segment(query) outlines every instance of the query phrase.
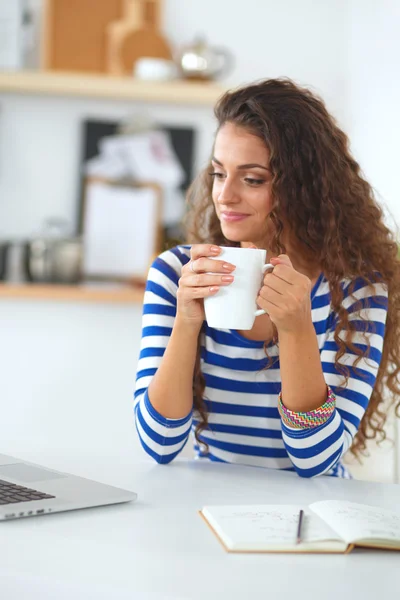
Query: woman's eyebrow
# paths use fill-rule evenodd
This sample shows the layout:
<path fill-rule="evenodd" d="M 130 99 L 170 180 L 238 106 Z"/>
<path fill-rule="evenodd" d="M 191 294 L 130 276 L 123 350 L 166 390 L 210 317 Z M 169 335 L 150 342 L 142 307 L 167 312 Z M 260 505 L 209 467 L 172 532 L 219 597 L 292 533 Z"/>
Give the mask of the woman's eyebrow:
<path fill-rule="evenodd" d="M 257 163 L 248 163 L 250 164 L 245 164 L 237 166 L 237 170 L 240 170 L 252 168 L 260 168 L 266 170 L 270 172 L 270 169 L 264 166 Z M 214 157 L 212 157 L 212 161 L 219 165 L 219 166 L 223 167 L 223 164 L 218 160 Z"/>

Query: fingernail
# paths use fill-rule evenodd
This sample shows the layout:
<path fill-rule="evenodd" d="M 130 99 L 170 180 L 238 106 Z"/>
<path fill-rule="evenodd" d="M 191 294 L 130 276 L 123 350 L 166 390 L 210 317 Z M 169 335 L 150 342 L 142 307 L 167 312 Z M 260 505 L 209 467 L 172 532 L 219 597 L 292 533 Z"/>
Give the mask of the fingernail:
<path fill-rule="evenodd" d="M 213 253 L 218 253 L 220 252 L 220 248 L 217 246 L 211 246 L 210 251 Z"/>
<path fill-rule="evenodd" d="M 227 276 L 222 276 L 221 279 L 223 282 L 232 282 L 234 279 L 234 277 L 232 276 L 225 275 Z"/>
<path fill-rule="evenodd" d="M 212 292 L 216 292 L 220 289 L 219 288 L 218 286 L 213 286 L 209 288 L 209 291 Z"/>
<path fill-rule="evenodd" d="M 229 271 L 233 271 L 236 267 L 227 263 L 224 263 L 222 266 L 222 268 Z"/>

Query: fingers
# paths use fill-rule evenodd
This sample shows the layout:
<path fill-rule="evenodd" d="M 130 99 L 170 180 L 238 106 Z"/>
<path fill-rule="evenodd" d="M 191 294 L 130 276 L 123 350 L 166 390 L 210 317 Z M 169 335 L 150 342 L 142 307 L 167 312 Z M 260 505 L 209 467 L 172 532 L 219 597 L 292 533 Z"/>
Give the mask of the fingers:
<path fill-rule="evenodd" d="M 191 252 L 191 261 L 183 268 L 183 272 L 191 271 L 193 273 L 230 273 L 235 270 L 235 265 L 222 260 L 217 260 L 216 258 L 222 252 L 220 247 L 207 244 L 192 245 Z"/>
<path fill-rule="evenodd" d="M 282 294 L 273 289 L 266 286 L 263 286 L 260 291 L 257 299 L 257 303 L 263 308 L 261 301 L 263 300 L 266 302 L 270 303 L 275 306 L 279 307 L 282 302 Z"/>
<path fill-rule="evenodd" d="M 190 251 L 191 260 L 195 260 L 200 257 L 206 257 L 211 256 L 216 257 L 221 253 L 221 249 L 219 246 L 208 244 L 193 244 Z"/>
<path fill-rule="evenodd" d="M 182 300 L 185 302 L 190 302 L 194 300 L 203 299 L 213 295 L 220 290 L 220 286 L 211 286 L 209 287 L 180 287 L 177 292 L 178 296 L 178 299 Z"/>
<path fill-rule="evenodd" d="M 265 283 L 273 278 L 282 280 L 287 284 L 294 284 L 296 279 L 297 273 L 293 268 L 287 265 L 282 263 L 277 263 L 272 272 L 270 270 L 264 277 L 264 281 Z M 275 259 L 271 259 L 271 263 L 274 264 Z"/>
<path fill-rule="evenodd" d="M 208 244 L 198 244 L 191 247 L 191 260 L 182 269 L 182 275 L 179 281 L 178 294 L 184 302 L 190 301 L 196 299 L 205 298 L 214 294 L 223 286 L 229 286 L 234 280 L 234 276 L 230 274 L 234 271 L 235 266 L 222 260 L 216 258 L 221 252 L 221 248 Z"/>
<path fill-rule="evenodd" d="M 292 263 L 288 255 L 284 254 L 281 254 L 277 257 L 275 257 L 271 259 L 271 262 L 276 265 L 281 264 L 285 265 L 289 267 L 293 267 Z"/>
<path fill-rule="evenodd" d="M 225 275 L 201 274 L 192 274 L 190 275 L 182 276 L 179 281 L 179 286 L 178 291 L 180 290 L 187 300 L 188 298 L 192 299 L 203 298 L 213 294 L 220 289 L 220 287 L 229 285 L 233 282 L 234 278 L 233 276 Z"/>
<path fill-rule="evenodd" d="M 228 285 L 233 282 L 235 276 L 229 275 L 216 275 L 208 273 L 207 274 L 201 273 L 197 273 L 195 274 L 187 275 L 185 278 L 184 285 L 190 287 L 200 287 L 213 286 Z"/>
<path fill-rule="evenodd" d="M 292 284 L 286 280 L 283 279 L 277 275 L 273 272 L 274 273 L 267 273 L 264 277 L 263 283 L 263 287 L 266 287 L 276 291 L 280 294 L 284 293 L 288 290 L 288 286 L 292 286 Z"/>
<path fill-rule="evenodd" d="M 232 273 L 236 267 L 232 264 L 225 261 L 213 259 L 209 258 L 202 257 L 192 261 L 192 269 L 189 265 L 189 270 L 197 274 L 200 273 Z"/>

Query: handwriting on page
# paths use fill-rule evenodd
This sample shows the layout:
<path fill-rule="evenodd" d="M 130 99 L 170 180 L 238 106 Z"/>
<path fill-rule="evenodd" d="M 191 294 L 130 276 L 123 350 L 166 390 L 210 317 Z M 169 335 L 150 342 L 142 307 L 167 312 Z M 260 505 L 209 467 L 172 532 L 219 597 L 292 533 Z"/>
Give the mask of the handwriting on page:
<path fill-rule="evenodd" d="M 343 538 L 352 541 L 364 538 L 383 538 L 387 539 L 400 540 L 400 515 L 389 510 L 377 507 L 348 502 L 338 501 L 323 501 L 311 505 L 312 510 L 320 516 L 342 535 Z"/>
<path fill-rule="evenodd" d="M 257 510 L 234 510 L 229 514 L 219 514 L 218 518 L 224 530 L 229 534 L 232 539 L 248 539 L 254 542 L 289 543 L 294 543 L 296 538 L 299 509 L 288 506 L 275 506 L 267 508 L 261 508 Z M 306 512 L 303 523 L 302 538 L 304 542 L 316 541 L 337 538 L 330 528 L 317 517 Z"/>
<path fill-rule="evenodd" d="M 375 537 L 389 537 L 392 539 L 400 539 L 400 516 L 394 513 L 382 509 L 354 504 L 349 504 L 348 506 L 339 508 L 336 514 L 340 518 L 359 523 L 362 522 L 362 525 L 368 535 Z"/>

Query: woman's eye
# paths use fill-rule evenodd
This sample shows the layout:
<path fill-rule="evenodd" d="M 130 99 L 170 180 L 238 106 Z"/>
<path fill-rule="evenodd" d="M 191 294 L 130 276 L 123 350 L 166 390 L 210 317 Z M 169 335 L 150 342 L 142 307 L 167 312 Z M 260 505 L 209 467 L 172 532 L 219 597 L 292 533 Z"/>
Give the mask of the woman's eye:
<path fill-rule="evenodd" d="M 266 181 L 262 179 L 249 178 L 245 178 L 245 182 L 251 185 L 253 185 L 255 186 L 263 184 Z"/>
<path fill-rule="evenodd" d="M 222 180 L 225 176 L 223 173 L 219 172 L 212 172 L 208 174 L 214 179 Z"/>

